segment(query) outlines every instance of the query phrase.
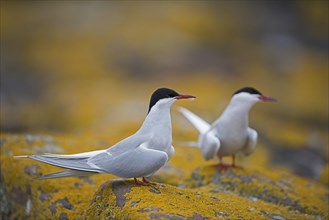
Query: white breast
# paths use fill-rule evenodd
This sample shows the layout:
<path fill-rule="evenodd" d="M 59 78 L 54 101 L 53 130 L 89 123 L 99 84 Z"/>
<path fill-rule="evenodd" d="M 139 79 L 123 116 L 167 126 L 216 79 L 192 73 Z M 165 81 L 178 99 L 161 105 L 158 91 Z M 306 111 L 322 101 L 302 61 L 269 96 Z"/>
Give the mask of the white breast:
<path fill-rule="evenodd" d="M 139 132 L 143 133 L 143 134 L 147 135 L 148 139 L 148 148 L 163 151 L 167 153 L 169 152 L 172 145 L 172 130 L 170 113 L 170 109 L 171 103 L 168 103 L 168 106 L 167 106 L 160 102 L 163 105 L 158 105 L 158 103 L 154 106 L 152 108 L 145 120 Z"/>
<path fill-rule="evenodd" d="M 247 131 L 248 127 L 248 114 L 235 114 L 233 118 L 229 118 L 233 115 L 223 115 L 219 120 L 214 128 L 216 135 L 220 140 L 221 145 L 217 155 L 221 156 L 226 156 L 235 154 L 239 151 L 244 147 L 247 140 L 248 135 Z"/>

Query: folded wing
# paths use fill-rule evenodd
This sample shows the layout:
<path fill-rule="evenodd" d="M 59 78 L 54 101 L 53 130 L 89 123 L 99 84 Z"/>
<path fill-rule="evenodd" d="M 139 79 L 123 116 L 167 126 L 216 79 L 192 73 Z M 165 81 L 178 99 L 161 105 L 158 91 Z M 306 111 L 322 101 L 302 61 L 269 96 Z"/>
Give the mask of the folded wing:
<path fill-rule="evenodd" d="M 104 173 L 103 172 L 102 170 L 95 167 L 90 166 L 87 162 L 88 161 L 88 157 L 76 158 L 64 158 L 51 156 L 43 155 L 30 155 L 32 156 L 28 156 L 28 158 L 32 159 L 49 164 L 60 167 L 70 169 L 84 171 L 100 173 Z"/>
<path fill-rule="evenodd" d="M 62 172 L 53 173 L 45 175 L 42 176 L 37 178 L 39 180 L 49 179 L 58 178 L 68 177 L 79 176 L 79 177 L 84 176 L 88 176 L 96 173 L 94 172 L 82 171 L 78 170 L 74 170 L 68 169 L 70 170 L 60 171 Z"/>
<path fill-rule="evenodd" d="M 88 160 L 88 164 L 99 168 L 107 173 L 110 173 L 117 176 L 125 178 L 139 177 L 148 176 L 152 174 L 162 167 L 168 161 L 168 156 L 165 152 L 147 148 L 147 144 L 145 143 L 130 151 L 126 152 L 114 157 L 108 153 L 102 153 L 93 157 Z"/>
<path fill-rule="evenodd" d="M 65 158 L 72 158 L 70 159 L 77 158 L 82 158 L 91 157 L 100 153 L 105 152 L 105 150 L 95 150 L 97 151 L 83 152 L 85 153 L 71 154 L 63 154 L 65 155 L 58 154 L 54 154 L 46 153 L 44 154 L 48 157 Z"/>
<path fill-rule="evenodd" d="M 253 152 L 254 152 L 255 149 L 257 144 L 258 133 L 253 129 L 252 128 L 248 128 L 248 139 L 245 146 L 242 150 L 242 151 L 245 155 L 249 155 Z"/>

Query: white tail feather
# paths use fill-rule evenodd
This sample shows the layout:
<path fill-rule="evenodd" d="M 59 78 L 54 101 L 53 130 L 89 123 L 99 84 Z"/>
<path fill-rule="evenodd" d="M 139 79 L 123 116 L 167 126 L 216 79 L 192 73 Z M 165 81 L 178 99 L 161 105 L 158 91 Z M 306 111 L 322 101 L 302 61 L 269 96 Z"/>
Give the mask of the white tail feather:
<path fill-rule="evenodd" d="M 198 130 L 200 134 L 202 134 L 209 130 L 210 126 L 210 124 L 205 121 L 201 118 L 190 111 L 189 110 L 182 107 L 179 107 L 178 109 L 191 124 Z"/>
<path fill-rule="evenodd" d="M 65 155 L 57 154 L 46 153 L 42 156 L 50 157 L 61 158 L 69 158 L 73 159 L 74 158 L 84 158 L 91 157 L 95 155 L 106 151 L 107 150 L 95 150 L 97 151 L 83 152 L 85 153 L 71 154 L 63 154 Z"/>
<path fill-rule="evenodd" d="M 14 159 L 21 160 L 29 159 L 27 155 L 23 155 L 19 156 L 14 156 Z"/>
<path fill-rule="evenodd" d="M 180 142 L 178 142 L 177 145 L 179 146 L 186 147 L 195 148 L 199 148 L 198 142 L 196 142 L 190 141 L 192 142 L 185 141 L 187 142 L 182 141 Z"/>

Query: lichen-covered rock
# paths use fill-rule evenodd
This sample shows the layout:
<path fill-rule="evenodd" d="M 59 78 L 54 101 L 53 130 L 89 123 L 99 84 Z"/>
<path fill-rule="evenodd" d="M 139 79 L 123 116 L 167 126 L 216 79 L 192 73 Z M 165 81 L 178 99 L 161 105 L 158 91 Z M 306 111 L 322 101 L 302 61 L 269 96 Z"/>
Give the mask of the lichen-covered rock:
<path fill-rule="evenodd" d="M 138 219 L 274 219 L 278 220 L 287 219 L 328 219 L 328 190 L 325 185 L 305 178 L 298 177 L 285 170 L 275 168 L 271 169 L 266 168 L 264 163 L 268 157 L 261 147 L 252 155 L 261 160 L 253 160 L 253 166 L 247 162 L 238 158 L 240 164 L 248 163 L 244 168 L 229 169 L 219 172 L 215 162 L 205 162 L 197 149 L 176 148 L 176 153 L 171 162 L 154 175 L 151 179 L 159 183 L 155 186 L 136 186 L 132 180 L 112 180 L 117 178 L 110 175 L 97 175 L 81 178 L 65 178 L 39 181 L 33 179 L 43 174 L 59 171 L 59 168 L 31 160 L 14 160 L 13 155 L 31 154 L 47 152 L 60 153 L 74 153 L 93 150 L 102 149 L 110 145 L 106 139 L 98 139 L 81 136 L 76 137 L 39 135 L 7 135 L 1 134 L 0 139 L 1 156 L 0 209 L 2 219 Z"/>
<path fill-rule="evenodd" d="M 231 219 L 274 219 L 278 220 L 287 219 L 324 219 L 328 216 L 326 204 L 327 204 L 328 192 L 324 187 L 316 188 L 319 185 L 301 180 L 306 185 L 302 185 L 294 191 L 292 187 L 285 186 L 283 182 L 276 183 L 274 179 L 267 177 L 257 176 L 260 174 L 250 175 L 246 172 L 237 172 L 229 170 L 222 174 L 227 179 L 232 178 L 232 183 L 224 183 L 222 187 L 219 180 L 212 181 L 205 183 L 210 178 L 203 173 L 197 177 L 200 184 L 195 188 L 179 188 L 165 184 L 159 184 L 155 186 L 137 186 L 131 181 L 117 180 L 108 182 L 102 185 L 100 189 L 96 192 L 90 205 L 86 212 L 82 213 L 81 217 L 85 219 L 214 219 L 218 218 Z M 297 195 L 301 187 L 307 191 L 302 195 Z M 248 188 L 250 183 L 254 181 L 262 180 L 258 183 L 250 184 L 250 190 L 243 190 L 243 188 Z M 295 178 L 290 176 L 286 176 L 292 184 Z M 238 181 L 241 191 L 235 190 Z M 210 174 L 217 179 L 218 174 Z M 315 196 L 311 198 L 308 193 L 312 193 Z M 271 193 L 269 185 L 272 185 L 273 189 Z"/>
<path fill-rule="evenodd" d="M 0 135 L 0 143 L 1 156 L 0 157 L 1 171 L 0 175 L 1 179 L 0 186 L 0 203 L 1 219 L 74 219 L 87 207 L 94 193 L 102 183 L 114 177 L 110 175 L 97 175 L 89 177 L 79 178 L 68 178 L 48 180 L 34 180 L 40 175 L 61 170 L 58 168 L 35 161 L 29 160 L 14 160 L 13 155 L 38 154 L 46 152 L 61 153 L 72 153 L 77 152 L 76 146 L 79 146 L 79 150 L 90 150 L 87 145 L 97 146 L 97 143 L 90 143 L 90 139 L 81 137 L 78 139 L 74 139 L 61 136 L 52 137 L 47 135 Z"/>
<path fill-rule="evenodd" d="M 257 201 L 260 200 L 268 204 L 272 204 L 278 207 L 285 207 L 289 210 L 293 210 L 297 213 L 310 217 L 319 218 L 324 217 L 322 218 L 328 217 L 328 206 L 329 192 L 327 187 L 312 180 L 304 179 L 291 174 L 284 170 L 272 169 L 274 170 L 236 168 L 219 171 L 217 166 L 204 166 L 193 171 L 190 179 L 185 181 L 189 184 L 185 187 L 205 190 L 210 193 L 223 193 L 228 192 L 253 201 Z M 290 219 L 294 217 L 289 214 L 287 215 L 282 215 L 286 218 Z"/>

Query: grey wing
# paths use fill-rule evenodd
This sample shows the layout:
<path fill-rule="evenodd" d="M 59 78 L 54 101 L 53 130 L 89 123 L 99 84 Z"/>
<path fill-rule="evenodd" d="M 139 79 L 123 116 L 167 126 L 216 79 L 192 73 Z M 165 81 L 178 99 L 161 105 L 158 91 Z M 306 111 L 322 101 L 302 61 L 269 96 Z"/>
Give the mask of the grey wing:
<path fill-rule="evenodd" d="M 88 162 L 90 157 L 91 158 L 93 157 L 106 159 L 107 155 L 112 155 L 116 156 L 132 150 L 139 146 L 139 143 L 142 143 L 141 139 L 143 139 L 143 135 L 138 135 L 139 138 L 136 138 L 136 136 L 131 136 L 119 142 L 112 147 L 106 150 L 100 150 L 82 153 L 76 154 L 65 155 L 53 154 L 37 155 L 25 156 L 18 156 L 14 158 L 21 159 L 28 158 L 32 159 L 49 164 L 63 168 L 71 169 L 71 171 L 64 171 L 53 175 L 51 174 L 41 179 L 62 177 L 82 175 L 89 175 L 93 173 L 102 173 L 107 172 L 96 166 L 93 164 Z M 88 173 L 82 173 L 86 171 Z"/>
<path fill-rule="evenodd" d="M 120 141 L 111 147 L 106 150 L 106 152 L 114 157 L 119 156 L 119 155 L 124 153 L 135 149 L 141 145 L 148 137 L 142 134 L 137 133 L 124 139 Z"/>
<path fill-rule="evenodd" d="M 208 132 L 200 136 L 199 141 L 199 146 L 201 150 L 203 156 L 205 160 L 209 160 L 214 158 L 217 155 L 221 144 L 219 138 L 211 132 Z"/>
<path fill-rule="evenodd" d="M 254 129 L 248 128 L 248 138 L 247 142 L 245 146 L 242 150 L 242 151 L 245 155 L 249 155 L 255 150 L 257 142 L 258 134 Z"/>
<path fill-rule="evenodd" d="M 147 148 L 147 144 L 143 144 L 138 147 L 134 149 L 118 155 L 114 156 L 109 153 L 103 153 L 95 156 L 89 159 L 88 162 L 89 165 L 97 167 L 102 170 L 106 172 L 123 178 L 142 177 L 147 176 L 155 172 L 165 165 L 168 159 L 168 155 L 164 152 Z"/>
<path fill-rule="evenodd" d="M 80 176 L 78 177 L 84 176 L 88 176 L 96 173 L 94 172 L 83 171 L 77 170 L 66 170 L 64 171 L 58 172 L 45 175 L 41 176 L 35 179 L 41 180 L 48 179 L 58 178 L 69 177 Z"/>
<path fill-rule="evenodd" d="M 28 158 L 32 159 L 49 164 L 60 167 L 65 168 L 76 170 L 92 172 L 101 173 L 103 173 L 103 171 L 94 167 L 89 166 L 87 162 L 88 160 L 88 158 L 87 157 L 83 158 L 66 158 L 54 157 L 53 155 L 49 156 L 45 155 L 30 155 L 32 156 L 28 156 Z"/>
<path fill-rule="evenodd" d="M 45 179 L 60 178 L 64 177 L 81 176 L 88 176 L 97 173 L 103 173 L 103 171 L 93 168 L 95 167 L 90 167 L 87 163 L 88 158 L 91 156 L 96 155 L 102 152 L 105 152 L 105 150 L 99 150 L 95 151 L 87 152 L 82 153 L 74 154 L 61 155 L 57 154 L 33 155 L 29 156 L 15 156 L 14 159 L 23 159 L 27 158 L 39 161 L 45 163 L 63 168 L 66 168 L 70 170 L 67 170 L 55 173 L 48 174 L 37 178 L 38 180 Z"/>

